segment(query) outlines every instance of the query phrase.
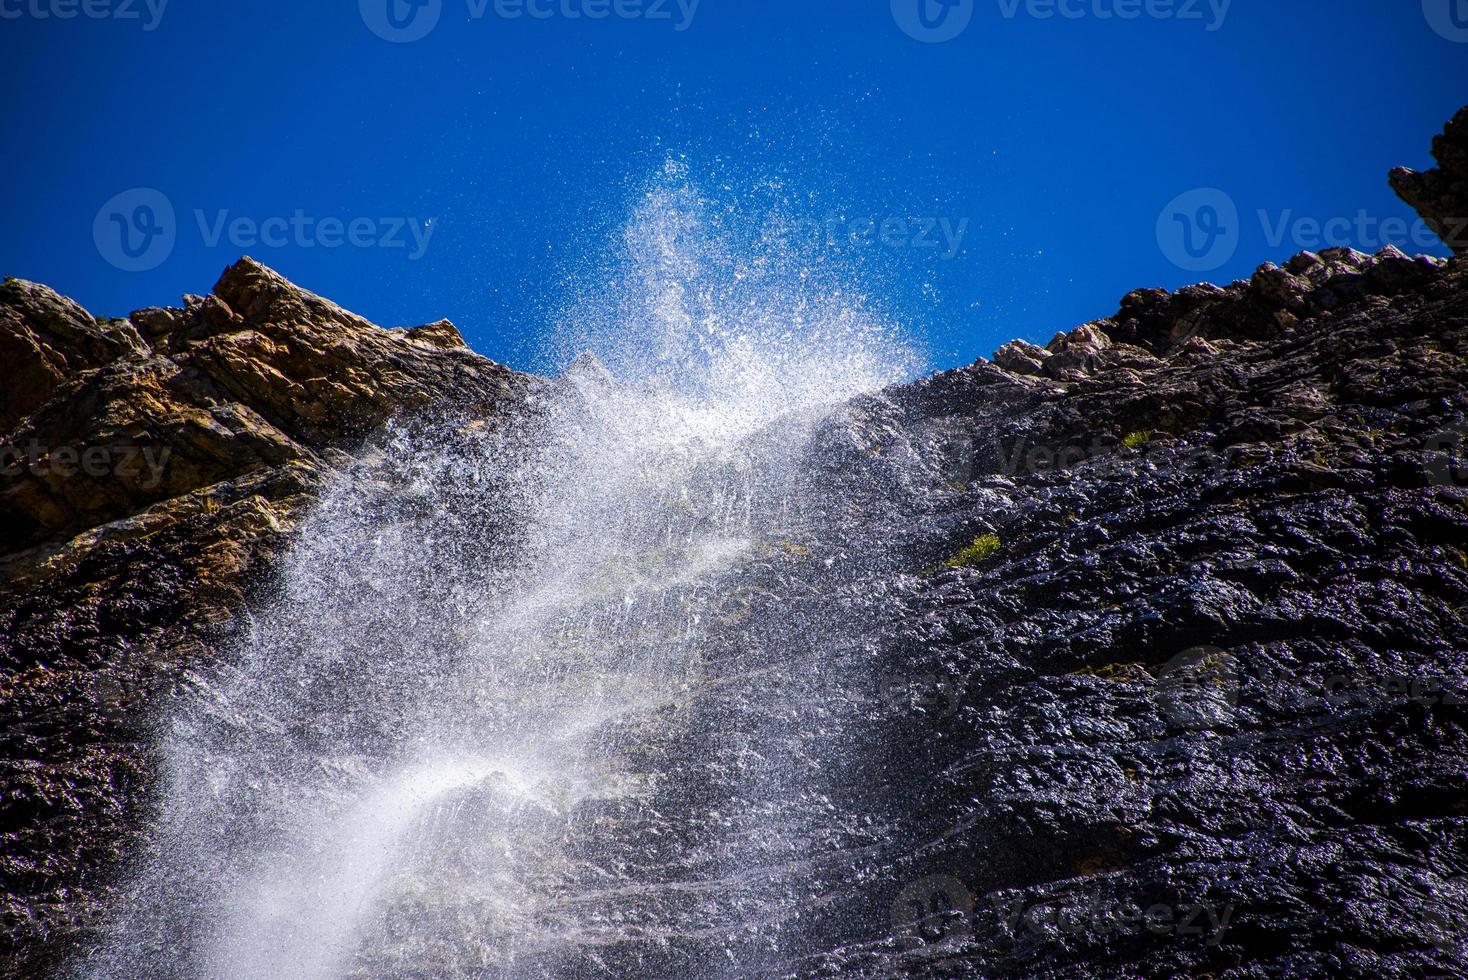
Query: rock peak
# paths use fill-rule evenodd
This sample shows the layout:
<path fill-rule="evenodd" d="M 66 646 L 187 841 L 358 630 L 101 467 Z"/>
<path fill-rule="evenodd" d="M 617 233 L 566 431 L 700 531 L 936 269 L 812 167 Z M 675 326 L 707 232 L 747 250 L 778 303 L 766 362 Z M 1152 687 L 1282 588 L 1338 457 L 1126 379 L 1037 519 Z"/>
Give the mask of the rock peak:
<path fill-rule="evenodd" d="M 1444 132 L 1434 139 L 1432 153 L 1439 167 L 1421 173 L 1404 167 L 1391 171 L 1389 178 L 1392 187 L 1401 198 L 1415 209 L 1439 237 L 1458 255 L 1468 252 L 1468 106 L 1464 106 L 1445 127 Z"/>

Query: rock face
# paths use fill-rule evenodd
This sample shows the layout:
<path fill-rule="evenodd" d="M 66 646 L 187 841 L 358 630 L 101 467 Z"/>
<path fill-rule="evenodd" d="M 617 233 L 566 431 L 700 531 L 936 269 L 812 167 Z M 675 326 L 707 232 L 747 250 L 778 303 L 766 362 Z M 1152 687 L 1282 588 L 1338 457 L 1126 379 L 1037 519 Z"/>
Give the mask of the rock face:
<path fill-rule="evenodd" d="M 729 679 L 694 698 L 706 743 L 669 753 L 660 810 L 692 806 L 683 790 L 749 756 L 749 731 L 790 731 L 792 757 L 864 760 L 820 789 L 824 855 L 781 907 L 784 954 L 750 973 L 861 976 L 1424 976 L 1468 971 L 1468 622 L 1468 265 L 1386 251 L 1305 253 L 1233 285 L 1133 291 L 1112 314 L 1039 346 L 1016 341 L 985 361 L 860 400 L 815 439 L 805 478 L 862 510 L 812 518 L 768 557 L 765 583 L 737 601 L 817 626 L 834 606 L 870 631 L 848 654 L 893 681 L 867 701 L 795 721 L 780 716 L 780 685 L 838 684 L 842 663 L 810 664 L 802 647 L 730 652 Z M 377 328 L 247 259 L 228 270 L 209 296 L 103 323 L 41 286 L 10 280 L 0 290 L 0 356 L 13 381 L 0 398 L 0 872 L 0 971 L 22 977 L 59 974 L 90 941 L 126 854 L 137 846 L 158 778 L 154 731 L 175 689 L 222 657 L 226 638 L 326 483 L 390 417 L 446 409 L 492 420 L 543 384 L 474 355 L 447 321 L 399 332 Z M 1393 176 L 1394 186 L 1438 223 L 1461 202 L 1463 113 L 1436 146 L 1442 172 Z M 701 937 L 688 933 L 588 952 L 589 972 L 685 975 Z M 654 823 L 595 818 L 674 852 L 677 837 Z M 605 369 L 584 360 L 570 382 L 605 384 Z M 793 792 L 770 805 L 797 818 L 806 804 Z M 752 840 L 748 860 L 790 864 Z M 859 560 L 872 539 L 885 541 L 883 562 Z M 730 608 L 731 636 L 754 615 Z"/>
<path fill-rule="evenodd" d="M 813 922 L 812 974 L 878 976 L 1408 976 L 1464 974 L 1467 913 L 1468 627 L 1468 264 L 1335 251 L 1265 268 L 1233 287 L 1130 293 L 1120 311 L 1004 368 L 986 363 L 936 376 L 871 405 L 859 430 L 880 433 L 874 452 L 945 458 L 963 491 L 911 500 L 912 547 L 938 566 L 975 540 L 990 542 L 931 578 L 895 581 L 905 613 L 882 616 L 887 675 L 927 681 L 927 695 L 884 711 L 875 729 L 892 749 L 873 796 L 906 801 L 870 888 L 838 891 L 832 906 L 865 910 L 866 940 L 850 922 Z"/>
<path fill-rule="evenodd" d="M 131 844 L 156 773 L 151 751 L 159 708 L 187 671 L 208 666 L 216 644 L 324 484 L 364 437 L 394 415 L 440 404 L 447 393 L 467 411 L 489 415 L 526 392 L 531 380 L 470 352 L 447 322 L 405 331 L 379 329 L 246 258 L 226 271 L 209 297 L 186 296 L 183 309 L 144 309 L 127 320 L 102 322 L 43 286 L 9 279 L 0 290 L 0 352 L 7 376 L 0 399 L 0 732 L 0 972 L 22 975 L 54 969 L 67 941 L 93 925 L 102 884 Z"/>
<path fill-rule="evenodd" d="M 1390 176 L 1392 186 L 1401 197 L 1418 211 L 1436 234 L 1458 254 L 1468 251 L 1468 107 L 1464 107 L 1446 127 L 1444 132 L 1433 141 L 1433 153 L 1440 168 L 1420 173 L 1404 168 L 1395 169 Z"/>

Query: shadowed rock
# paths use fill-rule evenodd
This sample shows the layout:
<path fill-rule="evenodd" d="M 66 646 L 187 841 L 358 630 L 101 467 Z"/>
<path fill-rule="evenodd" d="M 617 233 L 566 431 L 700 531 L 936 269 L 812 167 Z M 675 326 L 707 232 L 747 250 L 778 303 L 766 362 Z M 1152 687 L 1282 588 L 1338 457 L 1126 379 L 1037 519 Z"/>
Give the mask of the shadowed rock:
<path fill-rule="evenodd" d="M 1391 186 L 1403 200 L 1416 209 L 1431 228 L 1456 254 L 1468 251 L 1468 107 L 1464 107 L 1447 125 L 1443 133 L 1434 139 L 1432 150 L 1439 167 L 1422 173 L 1401 167 L 1390 173 Z"/>

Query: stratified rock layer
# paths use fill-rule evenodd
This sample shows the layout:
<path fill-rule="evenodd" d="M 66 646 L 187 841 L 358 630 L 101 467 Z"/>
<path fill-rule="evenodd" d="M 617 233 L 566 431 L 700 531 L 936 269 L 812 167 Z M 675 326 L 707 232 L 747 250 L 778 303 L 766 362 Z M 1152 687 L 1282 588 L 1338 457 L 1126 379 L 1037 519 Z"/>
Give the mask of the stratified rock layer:
<path fill-rule="evenodd" d="M 986 363 L 942 374 L 873 402 L 852 429 L 870 439 L 865 455 L 940 460 L 964 490 L 899 494 L 913 550 L 941 571 L 867 583 L 884 591 L 885 676 L 914 679 L 912 702 L 877 707 L 871 737 L 888 747 L 888 761 L 845 806 L 858 811 L 901 799 L 882 857 L 830 877 L 828 900 L 809 912 L 810 974 L 883 976 L 1462 976 L 1468 927 L 1468 623 L 1468 264 L 1336 251 L 1298 258 L 1229 287 L 1131 293 L 1118 313 L 1041 350 L 1011 347 L 1011 371 Z M 942 569 L 943 560 L 991 534 L 961 567 Z"/>

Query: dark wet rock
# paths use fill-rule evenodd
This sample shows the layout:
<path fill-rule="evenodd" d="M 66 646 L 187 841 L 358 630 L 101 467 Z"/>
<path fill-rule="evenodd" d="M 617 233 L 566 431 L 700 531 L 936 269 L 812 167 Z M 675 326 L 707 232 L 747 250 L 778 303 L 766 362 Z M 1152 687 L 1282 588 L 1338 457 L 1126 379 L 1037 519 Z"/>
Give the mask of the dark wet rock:
<path fill-rule="evenodd" d="M 895 458 L 932 430 L 969 436 L 940 459 L 965 490 L 901 499 L 913 578 L 879 628 L 886 675 L 929 679 L 926 701 L 884 706 L 871 730 L 889 760 L 846 805 L 859 812 L 896 812 L 879 856 L 831 875 L 825 902 L 797 916 L 811 954 L 797 974 L 843 976 L 1460 976 L 1468 966 L 1468 791 L 1468 467 L 1468 266 L 1385 251 L 1373 257 L 1342 251 L 1303 256 L 1229 288 L 1129 294 L 1119 315 L 1052 343 L 1047 365 L 1073 348 L 1083 352 L 1051 387 L 982 362 L 873 399 L 853 426 L 879 434 L 871 451 Z M 973 567 L 931 571 L 979 534 L 994 534 L 1003 548 Z M 1093 330 L 1155 352 L 1155 365 L 1108 363 Z"/>

